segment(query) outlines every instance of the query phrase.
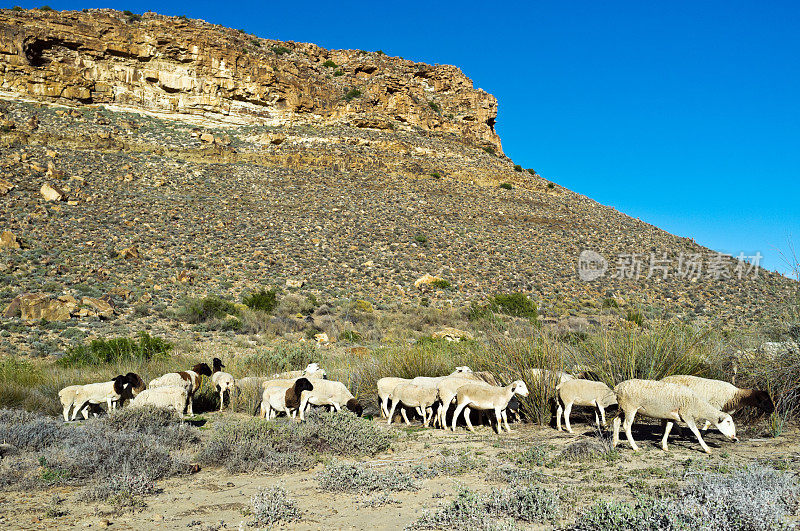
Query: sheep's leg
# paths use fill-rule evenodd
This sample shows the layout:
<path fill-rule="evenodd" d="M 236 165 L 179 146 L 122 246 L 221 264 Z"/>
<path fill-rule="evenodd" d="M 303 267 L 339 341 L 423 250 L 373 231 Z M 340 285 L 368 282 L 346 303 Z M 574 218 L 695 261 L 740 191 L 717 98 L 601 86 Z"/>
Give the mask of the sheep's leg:
<path fill-rule="evenodd" d="M 410 425 L 410 422 L 407 416 L 406 408 L 404 406 L 401 410 L 401 414 L 406 424 L 406 425 Z"/>
<path fill-rule="evenodd" d="M 615 448 L 619 443 L 620 418 L 618 416 L 614 418 L 612 423 L 613 427 L 612 446 Z"/>
<path fill-rule="evenodd" d="M 671 430 L 675 423 L 671 421 L 666 421 L 664 434 L 663 434 L 661 446 L 664 451 L 668 451 L 668 437 Z"/>
<path fill-rule="evenodd" d="M 384 417 L 388 417 L 389 413 L 388 403 L 389 399 L 389 395 L 387 395 L 381 399 L 381 412 Z"/>
<path fill-rule="evenodd" d="M 607 423 L 605 413 L 604 407 L 598 401 L 597 403 L 597 409 L 599 410 L 601 418 L 601 424 L 599 424 L 603 427 L 607 427 Z M 597 416 L 596 412 L 595 415 Z"/>
<path fill-rule="evenodd" d="M 187 415 L 192 416 L 194 416 L 193 409 L 193 400 L 192 395 L 188 395 L 187 406 Z"/>
<path fill-rule="evenodd" d="M 84 418 L 84 420 L 88 420 L 90 412 L 90 407 L 92 406 L 87 406 L 86 408 L 82 410 L 82 414 Z"/>
<path fill-rule="evenodd" d="M 72 406 L 72 404 L 68 404 L 70 405 L 65 405 L 63 409 L 63 413 L 64 421 L 67 422 L 69 421 L 69 412 Z"/>
<path fill-rule="evenodd" d="M 421 407 L 422 417 L 422 426 L 425 427 L 427 426 L 428 417 L 427 414 L 427 409 L 429 409 L 425 407 Z"/>
<path fill-rule="evenodd" d="M 564 415 L 564 420 L 567 432 L 572 433 L 573 431 L 570 422 L 571 410 L 573 406 L 573 402 L 569 402 L 565 404 Z"/>
<path fill-rule="evenodd" d="M 457 423 L 457 420 L 459 416 L 466 407 L 467 406 L 466 401 L 465 403 L 457 405 L 456 409 L 453 416 L 452 425 L 452 431 L 455 432 Z"/>
<path fill-rule="evenodd" d="M 299 415 L 300 421 L 304 421 L 305 420 L 304 413 L 308 404 L 308 394 L 304 394 L 301 398 L 301 402 L 299 408 Z"/>
<path fill-rule="evenodd" d="M 394 415 L 397 405 L 399 402 L 399 400 L 392 401 L 392 405 L 390 413 L 388 415 L 387 424 L 391 424 L 393 419 Z"/>
<path fill-rule="evenodd" d="M 502 421 L 502 413 L 500 408 L 495 408 L 494 412 L 495 414 L 495 419 L 497 423 L 497 432 L 498 434 L 502 433 L 503 428 Z"/>
<path fill-rule="evenodd" d="M 634 440 L 632 434 L 632 426 L 637 410 L 631 411 L 625 411 L 625 417 L 624 426 L 627 438 L 631 446 L 634 451 L 638 451 L 639 449 Z"/>
<path fill-rule="evenodd" d="M 697 438 L 704 452 L 708 454 L 712 453 L 710 448 L 706 444 L 703 439 L 700 432 L 697 427 L 695 422 L 693 418 L 683 418 L 684 421 Z"/>
<path fill-rule="evenodd" d="M 220 406 L 219 411 L 222 411 L 224 402 L 223 397 L 223 393 L 225 392 L 221 390 L 219 394 L 220 398 Z"/>
<path fill-rule="evenodd" d="M 465 419 L 467 425 L 467 429 L 471 432 L 474 432 L 474 428 L 471 422 L 470 415 L 471 411 L 469 407 L 465 407 L 463 410 L 463 415 Z"/>
<path fill-rule="evenodd" d="M 507 415 L 505 408 L 501 411 L 501 415 L 507 432 L 511 433 L 511 430 L 508 424 Z"/>
<path fill-rule="evenodd" d="M 267 414 L 267 411 L 264 402 L 262 401 L 260 408 L 259 417 L 262 419 L 266 418 Z"/>
<path fill-rule="evenodd" d="M 560 400 L 558 401 L 557 416 L 557 429 L 558 431 L 562 431 L 562 425 L 561 420 L 564 409 Z"/>
<path fill-rule="evenodd" d="M 76 405 L 73 410 L 72 419 L 74 422 L 76 419 L 78 414 L 83 408 L 86 404 L 86 402 Z"/>

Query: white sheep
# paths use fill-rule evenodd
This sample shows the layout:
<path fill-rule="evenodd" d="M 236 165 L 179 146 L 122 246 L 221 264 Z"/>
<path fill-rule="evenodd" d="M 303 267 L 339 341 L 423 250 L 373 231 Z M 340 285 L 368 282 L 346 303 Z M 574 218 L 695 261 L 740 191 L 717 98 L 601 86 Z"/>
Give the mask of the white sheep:
<path fill-rule="evenodd" d="M 227 391 L 229 398 L 229 404 L 230 402 L 230 393 L 236 384 L 235 378 L 229 373 L 221 371 L 225 367 L 222 363 L 220 359 L 215 357 L 212 362 L 213 363 L 211 381 L 219 395 L 220 401 L 220 412 L 223 408 L 224 402 L 224 395 Z"/>
<path fill-rule="evenodd" d="M 569 373 L 561 371 L 554 371 L 546 369 L 532 368 L 529 371 L 531 381 L 539 381 L 552 382 L 554 387 L 569 380 L 575 379 L 575 376 Z"/>
<path fill-rule="evenodd" d="M 202 380 L 202 376 L 212 376 L 211 368 L 205 363 L 199 363 L 190 370 L 165 374 L 151 381 L 148 387 L 153 388 L 169 386 L 185 387 L 188 396 L 187 409 L 187 414 L 193 416 L 193 395 L 199 389 Z"/>
<path fill-rule="evenodd" d="M 91 405 L 107 404 L 108 412 L 135 396 L 144 389 L 144 383 L 136 373 L 129 372 L 125 375 L 119 375 L 107 382 L 93 383 L 79 386 L 74 391 L 65 393 L 62 404 L 68 409 L 64 401 L 68 402 L 70 394 L 73 401 L 72 421 L 76 419 L 79 412 L 83 411 L 84 407 L 91 407 Z M 88 413 L 84 413 L 84 417 L 88 419 Z"/>
<path fill-rule="evenodd" d="M 562 431 L 561 422 L 562 412 L 567 432 L 572 433 L 570 422 L 570 416 L 573 405 L 594 407 L 596 423 L 601 426 L 606 426 L 605 408 L 617 403 L 616 395 L 613 390 L 604 383 L 595 381 L 580 379 L 572 379 L 560 383 L 556 388 L 556 394 L 558 402 L 557 417 L 557 430 Z M 600 414 L 600 419 L 597 413 L 598 409 Z"/>
<path fill-rule="evenodd" d="M 476 376 L 476 373 L 460 373 L 453 376 L 449 376 L 439 381 L 436 387 L 441 405 L 437 413 L 436 425 L 446 429 L 447 413 L 450 407 L 456 399 L 458 389 L 464 385 L 473 384 L 483 384 L 491 387 L 495 387 Z"/>
<path fill-rule="evenodd" d="M 327 378 L 326 372 L 320 367 L 318 363 L 310 363 L 305 369 L 301 370 L 288 371 L 281 373 L 277 373 L 271 376 L 272 379 L 295 379 L 301 377 L 323 379 Z"/>
<path fill-rule="evenodd" d="M 404 406 L 417 408 L 421 415 L 423 426 L 427 426 L 432 418 L 432 413 L 429 419 L 428 412 L 432 407 L 438 398 L 438 392 L 435 388 L 423 387 L 408 383 L 400 383 L 391 391 L 390 398 L 392 405 L 391 410 L 388 416 L 387 424 L 391 424 L 397 406 L 402 403 Z M 407 425 L 410 424 L 404 408 L 400 410 Z"/>
<path fill-rule="evenodd" d="M 451 374 L 442 376 L 432 377 L 419 376 L 412 379 L 411 383 L 418 386 L 433 388 L 436 388 L 439 382 L 445 378 L 474 372 L 467 366 L 456 367 Z"/>
<path fill-rule="evenodd" d="M 308 378 L 301 377 L 288 387 L 282 385 L 269 387 L 265 388 L 262 394 L 262 399 L 260 411 L 261 418 L 273 419 L 281 411 L 294 418 L 294 417 L 300 406 L 302 391 L 311 391 L 314 387 Z"/>
<path fill-rule="evenodd" d="M 304 413 L 309 404 L 320 406 L 332 406 L 336 411 L 340 411 L 341 407 L 344 406 L 355 413 L 359 416 L 363 413 L 363 408 L 342 382 L 327 380 L 313 380 L 313 390 L 307 391 L 303 391 L 301 395 L 300 414 L 300 421 L 305 420 Z"/>
<path fill-rule="evenodd" d="M 63 415 L 65 422 L 70 420 L 69 416 L 73 405 L 74 407 L 77 390 L 83 385 L 73 385 L 64 388 L 58 392 L 59 398 L 63 408 Z M 89 404 L 82 412 L 85 419 L 87 420 L 90 412 L 96 416 L 102 408 L 100 408 L 98 404 Z"/>
<path fill-rule="evenodd" d="M 714 424 L 722 434 L 736 441 L 736 429 L 732 417 L 716 408 L 700 397 L 687 387 L 678 384 L 649 380 L 632 379 L 619 383 L 614 389 L 620 409 L 625 415 L 624 426 L 627 438 L 634 452 L 639 449 L 632 437 L 631 427 L 637 413 L 652 418 L 667 420 L 661 446 L 663 450 L 668 451 L 667 441 L 668 436 L 675 422 L 683 421 L 696 436 L 705 453 L 711 453 L 695 424 L 698 419 L 707 420 Z M 617 446 L 619 442 L 620 417 L 614 419 L 613 445 Z"/>
<path fill-rule="evenodd" d="M 730 383 L 718 380 L 686 375 L 672 375 L 664 378 L 660 381 L 687 386 L 699 396 L 716 408 L 731 415 L 742 408 L 748 406 L 756 407 L 766 414 L 774 412 L 774 404 L 768 392 L 752 389 L 741 389 Z M 710 424 L 707 420 L 702 430 L 707 430 Z"/>
<path fill-rule="evenodd" d="M 464 417 L 469 431 L 474 431 L 469 416 L 469 408 L 480 410 L 494 410 L 496 418 L 498 435 L 502 430 L 501 419 L 505 426 L 506 431 L 512 432 L 508 425 L 506 409 L 511 399 L 515 394 L 525 397 L 529 394 L 526 384 L 520 379 L 504 387 L 487 386 L 486 384 L 475 383 L 462 386 L 458 388 L 456 399 L 457 404 L 452 423 L 452 430 L 455 432 L 458 415 L 464 410 Z"/>
<path fill-rule="evenodd" d="M 179 415 L 182 419 L 184 416 L 184 410 L 187 406 L 189 396 L 185 386 L 162 386 L 145 390 L 138 394 L 130 403 L 130 407 L 134 408 L 151 405 L 156 407 L 173 408 Z"/>
<path fill-rule="evenodd" d="M 376 383 L 382 416 L 387 417 L 389 413 L 388 405 L 390 394 L 399 383 L 409 383 L 410 379 L 395 377 L 385 377 L 379 379 Z"/>

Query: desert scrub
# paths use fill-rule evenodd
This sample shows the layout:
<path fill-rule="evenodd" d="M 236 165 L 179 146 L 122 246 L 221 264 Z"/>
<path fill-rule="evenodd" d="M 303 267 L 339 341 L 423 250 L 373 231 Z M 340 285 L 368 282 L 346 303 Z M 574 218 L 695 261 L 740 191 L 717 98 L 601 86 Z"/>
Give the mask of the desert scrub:
<path fill-rule="evenodd" d="M 547 465 L 549 450 L 543 446 L 535 444 L 531 444 L 516 457 L 515 462 L 520 466 L 530 469 L 537 467 L 541 467 Z"/>
<path fill-rule="evenodd" d="M 262 288 L 261 290 L 244 297 L 243 302 L 248 308 L 268 313 L 272 313 L 277 308 L 278 304 L 277 290 L 273 288 L 268 291 Z"/>
<path fill-rule="evenodd" d="M 443 279 L 438 279 L 431 282 L 430 285 L 433 288 L 437 289 L 448 290 L 452 289 L 452 285 L 449 280 Z"/>
<path fill-rule="evenodd" d="M 414 529 L 454 529 L 461 530 L 484 529 L 498 529 L 498 518 L 504 524 L 503 528 L 511 528 L 518 521 L 534 524 L 556 523 L 560 515 L 559 500 L 553 492 L 534 485 L 504 489 L 493 489 L 489 492 L 475 492 L 463 487 L 451 503 L 440 510 L 427 512 L 409 528 Z"/>
<path fill-rule="evenodd" d="M 797 510 L 800 491 L 795 479 L 790 474 L 760 467 L 750 467 L 727 474 L 704 474 L 691 481 L 676 497 L 642 497 L 632 503 L 600 501 L 582 512 L 570 529 L 579 530 L 646 529 L 654 530 L 671 529 L 777 530 L 787 528 L 787 518 Z"/>
<path fill-rule="evenodd" d="M 158 358 L 167 358 L 174 347 L 170 342 L 159 337 L 150 336 L 147 332 L 143 331 L 134 339 L 130 338 L 98 339 L 92 340 L 88 345 L 82 344 L 68 348 L 66 355 L 58 360 L 57 364 L 64 367 L 80 367 L 88 365 L 96 365 L 135 361 L 147 361 Z"/>
<path fill-rule="evenodd" d="M 282 522 L 287 523 L 300 519 L 301 513 L 293 499 L 290 498 L 285 490 L 280 487 L 276 486 L 262 489 L 252 497 L 251 502 L 256 525 L 270 527 L 275 524 Z"/>
<path fill-rule="evenodd" d="M 389 448 L 391 437 L 388 432 L 379 430 L 368 420 L 359 418 L 347 412 L 319 413 L 311 410 L 306 417 L 306 422 L 296 423 L 283 418 L 272 421 L 257 419 L 227 422 L 217 428 L 201 450 L 198 460 L 223 466 L 232 472 L 242 472 L 254 470 L 263 470 L 274 473 L 296 470 L 305 470 L 316 464 L 321 453 L 345 456 L 372 456 Z"/>
<path fill-rule="evenodd" d="M 198 324 L 224 320 L 229 316 L 237 316 L 239 312 L 234 303 L 214 296 L 210 296 L 203 298 L 188 298 L 183 300 L 175 313 L 176 317 L 185 321 L 191 324 Z"/>
<path fill-rule="evenodd" d="M 349 102 L 354 99 L 358 98 L 363 94 L 360 90 L 356 88 L 353 88 L 346 92 L 343 98 L 347 101 Z"/>
<path fill-rule="evenodd" d="M 511 190 L 513 189 L 513 185 L 511 183 L 505 182 L 499 185 L 500 188 L 503 189 L 507 190 Z"/>
<path fill-rule="evenodd" d="M 419 489 L 419 485 L 410 474 L 394 468 L 384 471 L 370 469 L 359 464 L 348 464 L 332 461 L 316 477 L 322 490 L 358 493 L 365 493 L 379 491 L 415 491 Z"/>
<path fill-rule="evenodd" d="M 417 465 L 412 468 L 412 474 L 418 478 L 430 478 L 440 476 L 455 476 L 464 474 L 468 472 L 476 470 L 485 466 L 485 461 L 471 456 L 466 452 L 462 452 L 457 455 L 447 455 L 441 454 L 430 463 Z"/>
<path fill-rule="evenodd" d="M 36 486 L 79 482 L 95 479 L 105 479 L 124 474 L 140 475 L 154 480 L 189 471 L 188 462 L 179 453 L 169 453 L 179 443 L 172 439 L 174 432 L 161 436 L 156 428 L 148 435 L 123 427 L 111 425 L 106 417 L 68 424 L 54 418 L 12 410 L 0 410 L 0 437 L 20 450 L 21 454 L 0 462 L 0 485 Z M 32 456 L 37 456 L 39 467 L 35 466 Z M 191 432 L 184 432 L 184 436 L 192 440 Z M 139 427 L 147 423 L 141 420 Z"/>

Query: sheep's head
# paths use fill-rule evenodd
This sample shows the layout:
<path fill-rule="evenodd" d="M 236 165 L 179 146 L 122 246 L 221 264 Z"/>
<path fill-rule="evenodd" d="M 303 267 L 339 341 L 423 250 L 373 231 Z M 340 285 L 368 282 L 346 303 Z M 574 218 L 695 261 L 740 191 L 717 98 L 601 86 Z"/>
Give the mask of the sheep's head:
<path fill-rule="evenodd" d="M 222 368 L 225 368 L 220 359 L 216 357 L 214 357 L 212 361 L 213 372 L 220 372 Z"/>
<path fill-rule="evenodd" d="M 304 371 L 306 373 L 312 374 L 320 370 L 319 364 L 315 362 L 308 364 Z"/>
<path fill-rule="evenodd" d="M 739 441 L 736 435 L 736 429 L 732 416 L 726 413 L 722 413 L 718 418 L 714 419 L 714 423 L 716 427 L 722 434 L 731 439 L 735 441 Z"/>
<path fill-rule="evenodd" d="M 354 398 L 350 398 L 346 404 L 347 409 L 351 411 L 360 417 L 363 412 L 363 408 L 359 402 Z"/>
<path fill-rule="evenodd" d="M 205 363 L 200 363 L 191 368 L 191 370 L 199 375 L 211 376 L 212 374 L 211 368 Z"/>
<path fill-rule="evenodd" d="M 125 375 L 128 384 L 129 384 L 133 396 L 138 395 L 142 391 L 146 389 L 146 384 L 138 374 L 130 372 Z"/>
<path fill-rule="evenodd" d="M 454 373 L 471 373 L 473 372 L 471 368 L 467 366 L 460 366 L 455 368 Z"/>
<path fill-rule="evenodd" d="M 126 376 L 122 375 L 118 375 L 112 379 L 114 392 L 118 395 L 122 395 L 124 393 L 127 380 Z"/>
<path fill-rule="evenodd" d="M 529 391 L 524 381 L 520 380 L 512 382 L 512 394 L 517 394 L 521 396 L 526 397 L 529 395 Z"/>
<path fill-rule="evenodd" d="M 298 379 L 295 383 L 294 387 L 297 395 L 300 396 L 303 391 L 309 391 L 313 390 L 313 385 L 308 379 L 303 377 Z"/>

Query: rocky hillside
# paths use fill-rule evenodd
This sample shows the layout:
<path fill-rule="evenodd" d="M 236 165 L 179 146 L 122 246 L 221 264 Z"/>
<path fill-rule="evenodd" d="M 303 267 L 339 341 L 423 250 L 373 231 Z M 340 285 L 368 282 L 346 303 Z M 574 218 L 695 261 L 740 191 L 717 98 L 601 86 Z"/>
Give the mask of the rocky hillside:
<path fill-rule="evenodd" d="M 0 15 L 0 74 L 2 81 L 0 136 L 0 302 L 5 306 L 22 293 L 45 293 L 70 307 L 57 318 L 84 319 L 133 316 L 134 305 L 168 306 L 188 295 L 218 294 L 238 300 L 243 292 L 261 285 L 300 290 L 324 301 L 354 297 L 382 305 L 402 304 L 463 307 L 499 292 L 529 291 L 550 319 L 598 313 L 601 307 L 632 306 L 685 319 L 751 323 L 777 314 L 797 285 L 771 272 L 748 273 L 747 266 L 599 204 L 521 168 L 502 155 L 495 129 L 496 99 L 477 89 L 456 67 L 424 65 L 372 52 L 325 50 L 313 45 L 265 40 L 202 22 L 147 14 L 140 19 L 113 11 L 59 12 L 1 10 Z M 594 250 L 607 260 L 607 272 L 593 281 L 580 279 L 579 254 Z M 433 285 L 416 282 L 426 274 L 442 279 Z"/>

